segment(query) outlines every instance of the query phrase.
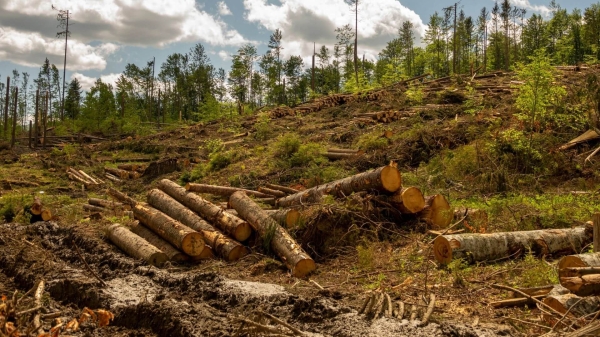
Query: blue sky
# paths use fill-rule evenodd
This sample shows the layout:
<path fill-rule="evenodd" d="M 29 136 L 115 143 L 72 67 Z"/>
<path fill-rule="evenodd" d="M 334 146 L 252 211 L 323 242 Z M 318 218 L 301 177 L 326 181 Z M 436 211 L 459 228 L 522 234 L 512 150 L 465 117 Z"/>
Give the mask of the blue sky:
<path fill-rule="evenodd" d="M 283 30 L 284 55 L 301 55 L 308 65 L 314 42 L 332 47 L 335 42 L 334 28 L 353 22 L 353 14 L 343 0 L 83 0 L 51 0 L 55 7 L 72 11 L 72 36 L 68 54 L 67 79 L 78 77 L 85 88 L 89 88 L 95 79 L 101 76 L 106 82 L 113 82 L 129 62 L 142 66 L 156 57 L 158 68 L 170 53 L 185 53 L 196 43 L 203 43 L 214 66 L 229 69 L 231 56 L 244 43 L 256 44 L 260 53 L 265 53 L 269 36 L 276 27 Z M 40 66 L 47 56 L 62 72 L 64 41 L 56 38 L 56 14 L 46 0 L 0 0 L 0 75 L 3 83 L 14 68 L 36 77 Z M 453 4 L 453 0 L 366 0 L 359 8 L 359 53 L 373 60 L 406 19 L 414 23 L 416 35 L 421 35 L 431 14 Z M 547 15 L 549 0 L 512 0 L 513 5 L 528 9 L 528 15 L 539 13 Z M 492 8 L 494 0 L 462 0 L 459 6 L 469 15 L 476 16 L 483 6 Z M 569 1 L 559 0 L 561 6 L 570 10 L 577 7 L 582 9 L 598 1 L 586 0 Z"/>

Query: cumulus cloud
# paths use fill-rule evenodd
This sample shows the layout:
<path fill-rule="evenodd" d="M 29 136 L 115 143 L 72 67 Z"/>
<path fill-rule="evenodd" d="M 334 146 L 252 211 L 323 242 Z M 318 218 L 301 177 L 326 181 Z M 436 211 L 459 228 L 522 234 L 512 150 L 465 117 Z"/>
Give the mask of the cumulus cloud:
<path fill-rule="evenodd" d="M 223 50 L 222 50 L 218 52 L 218 56 L 224 61 L 226 61 L 230 59 L 231 59 L 231 58 L 228 52 L 227 52 Z"/>
<path fill-rule="evenodd" d="M 283 52 L 286 56 L 293 55 L 312 55 L 313 41 L 320 45 L 326 45 L 332 48 L 336 41 L 334 29 L 349 24 L 354 25 L 354 14 L 344 0 L 283 0 L 279 4 L 270 3 L 265 0 L 244 0 L 246 19 L 272 31 L 278 28 L 283 31 Z M 371 0 L 359 6 L 358 36 L 359 40 L 359 53 L 364 55 L 373 60 L 387 42 L 396 37 L 403 22 L 408 21 L 413 23 L 415 36 L 423 36 L 426 26 L 417 14 L 396 0 Z M 304 62 L 308 62 L 310 57 L 306 57 Z"/>
<path fill-rule="evenodd" d="M 77 72 L 76 72 L 71 75 L 71 80 L 75 78 L 80 82 L 81 86 L 84 91 L 88 91 L 94 84 L 97 80 L 97 78 L 87 76 Z M 116 73 L 112 73 L 107 75 L 103 75 L 99 78 L 105 83 L 110 84 L 114 87 L 117 80 L 121 75 L 120 73 L 114 74 Z"/>
<path fill-rule="evenodd" d="M 229 9 L 227 5 L 224 1 L 220 1 L 217 5 L 219 14 L 224 16 L 228 15 L 232 15 L 232 13 L 230 9 Z"/>
<path fill-rule="evenodd" d="M 534 12 L 538 12 L 545 16 L 549 15 L 551 11 L 550 8 L 544 5 L 532 5 L 529 0 L 512 0 L 512 4 L 515 6 L 529 10 Z"/>
<path fill-rule="evenodd" d="M 12 28 L 0 27 L 0 59 L 11 61 L 14 63 L 25 66 L 40 66 L 46 56 L 52 64 L 62 64 L 64 55 L 64 40 L 44 37 L 39 33 L 18 31 Z M 110 43 L 105 43 L 95 46 L 82 43 L 74 39 L 69 41 L 68 46 L 68 68 L 71 70 L 81 70 L 94 69 L 101 70 L 105 69 L 107 63 L 106 57 L 112 54 L 118 49 L 117 45 Z"/>
<path fill-rule="evenodd" d="M 84 1 L 54 0 L 53 5 L 57 8 L 71 9 L 72 36 L 84 42 L 101 41 L 140 46 L 157 46 L 162 47 L 173 42 L 193 42 L 198 41 L 215 45 L 239 45 L 248 41 L 239 32 L 228 27 L 221 19 L 208 13 L 195 4 L 195 0 L 106 0 Z M 8 26 L 21 31 L 39 32 L 53 37 L 56 31 L 55 11 L 51 10 L 50 3 L 44 0 L 0 0 L 0 21 L 4 27 Z"/>

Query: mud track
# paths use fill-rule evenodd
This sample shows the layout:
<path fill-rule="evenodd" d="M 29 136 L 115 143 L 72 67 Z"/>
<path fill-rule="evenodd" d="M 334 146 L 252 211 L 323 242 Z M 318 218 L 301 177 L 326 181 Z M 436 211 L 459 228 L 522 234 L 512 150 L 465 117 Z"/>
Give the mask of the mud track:
<path fill-rule="evenodd" d="M 47 281 L 46 291 L 50 296 L 50 306 L 63 312 L 76 312 L 84 307 L 109 309 L 116 315 L 110 329 L 93 329 L 81 333 L 97 336 L 146 336 L 150 335 L 170 337 L 205 336 L 233 336 L 240 327 L 235 317 L 249 318 L 256 309 L 270 313 L 300 329 L 318 336 L 487 336 L 510 335 L 510 331 L 496 326 L 474 328 L 458 323 L 431 323 L 421 328 L 410 322 L 384 318 L 369 322 L 353 308 L 346 307 L 336 294 L 322 292 L 312 298 L 305 298 L 289 293 L 280 285 L 226 279 L 215 273 L 205 273 L 176 268 L 158 269 L 147 266 L 126 256 L 113 246 L 99 238 L 96 231 L 80 226 L 65 228 L 52 223 L 41 222 L 31 225 L 8 224 L 0 226 L 0 293 L 9 288 L 16 288 L 24 292 L 31 288 L 40 277 Z M 77 245 L 93 271 L 107 283 L 104 287 L 86 268 L 72 245 Z"/>

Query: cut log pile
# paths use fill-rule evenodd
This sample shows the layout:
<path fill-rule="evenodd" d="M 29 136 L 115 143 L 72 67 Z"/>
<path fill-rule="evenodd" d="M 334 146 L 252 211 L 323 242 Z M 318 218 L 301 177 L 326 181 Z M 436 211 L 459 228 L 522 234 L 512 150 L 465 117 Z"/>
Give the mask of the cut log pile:
<path fill-rule="evenodd" d="M 353 102 L 375 101 L 383 99 L 387 95 L 387 91 L 383 90 L 378 90 L 374 91 L 370 91 L 362 93 L 352 94 L 335 94 L 322 97 L 300 105 L 294 108 L 290 108 L 286 106 L 277 107 L 271 110 L 270 111 L 270 118 L 279 118 L 287 116 L 304 115 L 310 113 L 317 112 L 327 108 L 333 107 Z"/>
<path fill-rule="evenodd" d="M 51 210 L 44 206 L 41 199 L 36 196 L 34 200 L 29 209 L 29 213 L 31 214 L 30 223 L 34 223 L 40 221 L 48 221 L 52 219 L 52 214 Z"/>
<path fill-rule="evenodd" d="M 69 167 L 66 172 L 70 180 L 75 181 L 82 184 L 89 189 L 93 189 L 98 187 L 104 184 L 104 181 L 96 177 L 91 174 L 88 174 L 81 170 L 77 170 L 73 168 Z"/>

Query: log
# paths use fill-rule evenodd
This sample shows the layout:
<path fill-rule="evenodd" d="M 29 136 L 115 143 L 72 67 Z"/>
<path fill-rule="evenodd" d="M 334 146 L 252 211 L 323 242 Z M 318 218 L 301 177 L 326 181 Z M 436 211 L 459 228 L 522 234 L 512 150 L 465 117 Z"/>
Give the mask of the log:
<path fill-rule="evenodd" d="M 600 253 L 593 253 L 589 254 L 579 254 L 566 256 L 559 260 L 558 267 L 559 271 L 569 268 L 576 267 L 600 267 Z M 566 276 L 564 275 L 559 275 L 560 276 Z"/>
<path fill-rule="evenodd" d="M 301 205 L 306 202 L 315 202 L 320 200 L 323 195 L 330 194 L 336 196 L 348 196 L 353 193 L 372 189 L 384 192 L 391 193 L 398 191 L 401 187 L 401 175 L 395 165 L 388 165 L 372 171 L 362 173 L 349 177 L 314 187 L 280 199 L 276 200 L 276 206 L 281 207 L 287 207 Z"/>
<path fill-rule="evenodd" d="M 477 209 L 471 209 L 460 207 L 455 209 L 453 217 L 454 221 L 458 221 L 464 218 L 467 225 L 474 228 L 484 232 L 488 225 L 488 217 L 487 213 L 483 210 Z"/>
<path fill-rule="evenodd" d="M 194 212 L 198 214 L 212 223 L 225 233 L 229 235 L 238 241 L 242 242 L 249 238 L 251 234 L 251 227 L 247 222 L 237 217 L 227 213 L 224 210 L 195 194 L 186 190 L 175 183 L 167 179 L 163 179 L 158 183 L 158 188 Z"/>
<path fill-rule="evenodd" d="M 158 249 L 164 253 L 167 257 L 169 261 L 181 262 L 186 261 L 190 259 L 187 255 L 178 250 L 169 243 L 141 224 L 138 223 L 131 227 L 131 232 L 139 236 Z"/>
<path fill-rule="evenodd" d="M 214 259 L 215 257 L 215 255 L 213 250 L 210 246 L 206 245 L 204 250 L 203 250 L 201 255 L 193 257 L 191 257 L 191 260 L 195 262 L 198 262 L 203 260 Z"/>
<path fill-rule="evenodd" d="M 589 274 L 579 275 L 568 277 L 560 277 L 559 279 L 562 286 L 568 289 L 574 294 L 581 296 L 600 295 L 600 276 L 599 272 L 594 274 Z"/>
<path fill-rule="evenodd" d="M 414 214 L 420 212 L 424 209 L 426 203 L 424 197 L 422 193 L 419 188 L 413 187 L 406 188 L 402 188 L 393 195 L 388 198 L 388 201 L 394 206 L 402 213 L 407 214 Z"/>
<path fill-rule="evenodd" d="M 569 313 L 575 318 L 586 316 L 592 314 L 597 311 L 600 304 L 600 298 L 595 296 L 591 297 L 580 297 L 574 294 L 563 294 L 561 295 L 550 295 L 543 300 L 543 303 L 547 305 L 562 314 L 565 314 L 570 309 Z"/>
<path fill-rule="evenodd" d="M 332 148 L 328 148 L 327 151 L 329 153 L 338 153 L 357 154 L 363 154 L 364 152 L 358 149 L 350 149 Z"/>
<path fill-rule="evenodd" d="M 200 233 L 186 226 L 181 223 L 156 209 L 146 205 L 139 203 L 133 208 L 135 218 L 139 220 L 154 232 L 177 248 L 181 250 L 188 255 L 193 256 L 197 256 L 201 254 L 205 244 Z"/>
<path fill-rule="evenodd" d="M 98 185 L 100 183 L 94 179 L 94 178 L 87 174 L 83 171 L 81 170 L 77 170 L 77 172 L 87 180 L 94 184 Z"/>
<path fill-rule="evenodd" d="M 104 170 L 109 173 L 118 177 L 122 179 L 136 179 L 140 177 L 141 175 L 140 173 L 133 171 L 128 171 L 115 168 L 107 167 L 105 167 Z"/>
<path fill-rule="evenodd" d="M 242 191 L 249 195 L 252 195 L 258 198 L 272 198 L 272 195 L 266 194 L 261 192 L 239 188 L 222 186 L 211 185 L 201 184 L 189 183 L 185 185 L 185 190 L 192 192 L 209 194 L 226 197 L 230 197 L 234 193 L 238 191 Z"/>
<path fill-rule="evenodd" d="M 280 209 L 276 210 L 265 210 L 266 213 L 278 223 L 285 228 L 292 228 L 300 222 L 301 217 L 301 213 L 294 209 Z M 240 216 L 235 209 L 226 209 L 226 212 L 235 216 Z"/>
<path fill-rule="evenodd" d="M 161 268 L 168 259 L 167 255 L 146 241 L 142 238 L 119 224 L 113 224 L 107 228 L 107 236 L 111 242 L 131 256 L 135 258 L 144 260 L 149 264 Z"/>
<path fill-rule="evenodd" d="M 244 246 L 237 242 L 232 240 L 219 232 L 207 222 L 192 211 L 184 206 L 164 192 L 158 189 L 154 189 L 149 192 L 147 197 L 149 204 L 190 228 L 199 232 L 203 235 L 205 242 L 216 251 L 218 255 L 230 262 L 235 261 L 247 255 L 248 251 Z"/>
<path fill-rule="evenodd" d="M 117 183 L 121 183 L 123 181 L 117 177 L 114 176 L 114 175 L 107 173 L 106 172 L 105 177 L 108 179 L 112 181 Z"/>
<path fill-rule="evenodd" d="M 249 222 L 258 233 L 263 240 L 269 240 L 269 246 L 281 259 L 291 271 L 293 276 L 298 277 L 302 277 L 306 276 L 316 269 L 316 265 L 314 261 L 295 241 L 286 230 L 279 226 L 275 220 L 270 217 L 268 213 L 263 210 L 255 202 L 242 192 L 236 192 L 230 197 L 229 201 L 232 207 L 245 219 Z"/>
<path fill-rule="evenodd" d="M 328 152 L 323 155 L 329 159 L 334 160 L 338 160 L 353 159 L 363 154 L 358 153 L 342 153 L 332 152 Z"/>
<path fill-rule="evenodd" d="M 117 165 L 117 168 L 121 170 L 131 171 L 135 171 L 137 172 L 142 171 L 146 168 L 142 165 L 136 164 L 127 163 L 129 164 L 121 164 Z"/>
<path fill-rule="evenodd" d="M 113 188 L 109 187 L 107 191 L 107 194 L 122 203 L 131 206 L 132 208 L 135 207 L 138 203 L 137 201 L 123 193 Z"/>
<path fill-rule="evenodd" d="M 453 219 L 454 213 L 449 204 L 447 200 L 444 196 L 440 194 L 435 195 L 426 197 L 425 200 L 425 206 L 422 211 L 418 213 L 418 217 L 424 221 L 435 229 L 445 228 L 450 225 Z"/>
<path fill-rule="evenodd" d="M 113 160 L 118 163 L 119 162 L 150 162 L 154 160 L 151 158 L 118 158 Z"/>
<path fill-rule="evenodd" d="M 40 215 L 43 221 L 50 221 L 52 218 L 52 212 L 48 209 L 43 209 Z"/>
<path fill-rule="evenodd" d="M 281 191 L 268 188 L 264 187 L 259 187 L 258 190 L 259 192 L 271 195 L 272 196 L 277 197 L 279 198 L 284 197 L 287 195 L 286 193 Z"/>
<path fill-rule="evenodd" d="M 34 200 L 30 208 L 30 210 L 31 214 L 36 215 L 41 215 L 43 209 L 43 205 L 41 200 L 37 195 L 36 197 L 35 195 Z"/>
<path fill-rule="evenodd" d="M 98 206 L 86 204 L 83 205 L 83 210 L 91 212 L 104 212 L 108 210 L 106 208 Z"/>
<path fill-rule="evenodd" d="M 525 297 L 520 297 L 522 298 L 514 298 L 497 301 L 491 302 L 490 305 L 495 308 L 511 307 L 515 306 L 534 305 L 537 303 L 533 300 Z M 545 295 L 537 295 L 532 297 L 538 300 L 541 300 L 547 296 Z"/>
<path fill-rule="evenodd" d="M 294 194 L 298 192 L 299 192 L 299 190 L 292 188 L 284 186 L 273 184 L 268 183 L 264 185 L 266 186 L 265 187 L 276 190 L 281 191 L 287 194 Z"/>
<path fill-rule="evenodd" d="M 531 250 L 535 255 L 562 255 L 577 252 L 590 243 L 592 239 L 591 229 L 587 227 L 578 227 L 571 229 L 556 229 L 510 232 L 505 232 L 486 234 L 469 234 L 447 235 L 437 237 L 434 242 L 434 254 L 437 261 L 443 264 L 447 264 L 454 259 L 462 258 L 469 262 L 487 261 L 489 262 L 522 256 Z"/>
<path fill-rule="evenodd" d="M 94 198 L 89 198 L 87 202 L 91 205 L 102 207 L 110 209 L 115 209 L 130 210 L 131 206 L 122 203 L 104 199 Z"/>

